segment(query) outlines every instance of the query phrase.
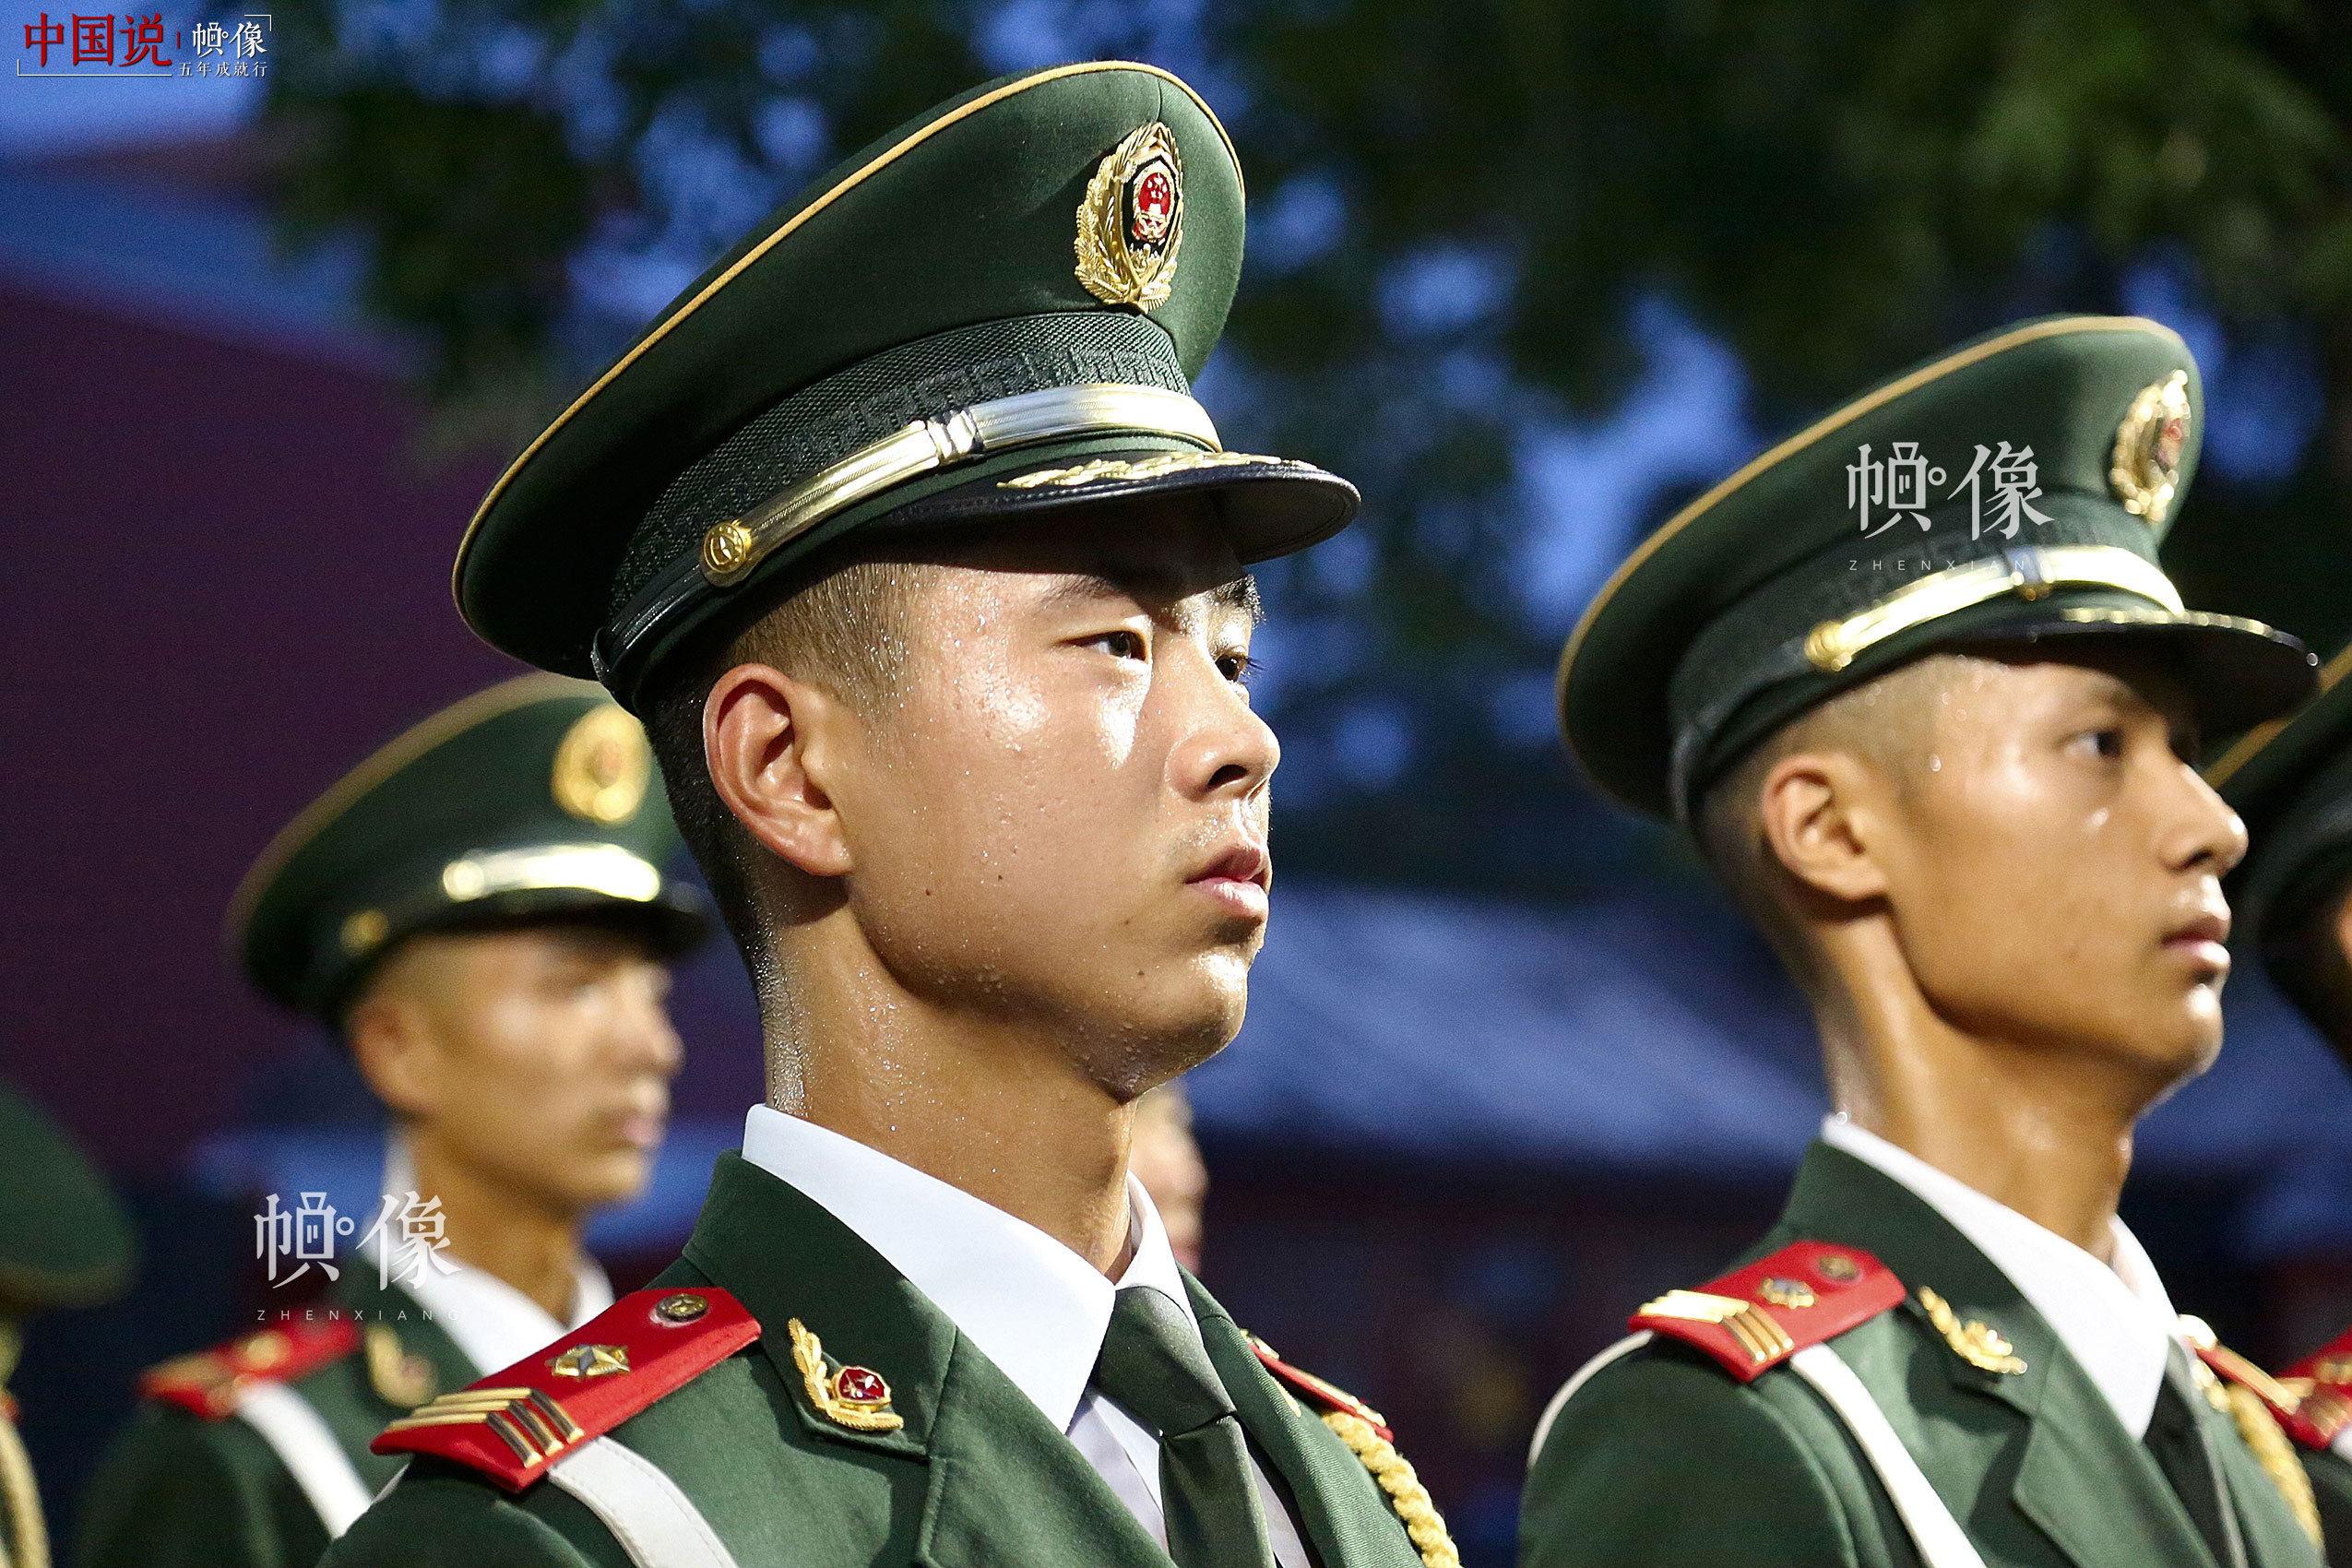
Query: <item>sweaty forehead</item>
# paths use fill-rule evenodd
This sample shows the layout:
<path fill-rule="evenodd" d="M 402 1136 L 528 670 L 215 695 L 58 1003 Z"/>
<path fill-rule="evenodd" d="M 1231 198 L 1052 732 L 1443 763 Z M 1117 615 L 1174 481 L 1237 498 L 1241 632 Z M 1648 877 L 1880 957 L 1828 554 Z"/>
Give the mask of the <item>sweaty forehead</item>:
<path fill-rule="evenodd" d="M 2082 647 L 2066 648 L 1988 648 L 1975 651 L 1966 661 L 1978 677 L 1963 684 L 1980 687 L 2006 684 L 2018 693 L 2049 700 L 2097 701 L 2154 710 L 2177 726 L 2191 726 L 2197 707 L 2186 681 L 2168 661 L 2144 648 L 2092 646 L 2088 638 Z"/>
<path fill-rule="evenodd" d="M 1254 624 L 1263 618 L 1263 608 L 1253 578 L 1235 568 L 1234 576 L 1221 577 L 1218 572 L 1192 571 L 1165 562 L 1136 563 L 1105 562 L 1092 568 L 1053 575 L 1043 599 L 1048 610 L 1099 603 L 1132 603 L 1157 613 L 1175 612 L 1180 619 L 1218 612 L 1238 612 Z"/>

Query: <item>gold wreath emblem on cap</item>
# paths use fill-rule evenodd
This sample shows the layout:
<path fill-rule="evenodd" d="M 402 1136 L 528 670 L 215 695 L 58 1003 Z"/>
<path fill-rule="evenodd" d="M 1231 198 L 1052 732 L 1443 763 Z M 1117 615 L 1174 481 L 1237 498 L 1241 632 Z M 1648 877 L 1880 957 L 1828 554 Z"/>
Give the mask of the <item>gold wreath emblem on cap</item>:
<path fill-rule="evenodd" d="M 627 821 L 636 814 L 649 788 L 652 763 L 640 723 L 617 706 L 604 704 L 591 709 L 573 725 L 555 752 L 551 787 L 554 800 L 568 814 L 586 822 L 609 827 Z"/>
<path fill-rule="evenodd" d="M 1087 291 L 1106 303 L 1151 309 L 1170 298 L 1182 239 L 1182 171 L 1174 135 L 1165 125 L 1156 121 L 1133 131 L 1097 168 L 1077 212 L 1075 275 Z"/>
<path fill-rule="evenodd" d="M 2185 371 L 2175 371 L 2165 381 L 2150 385 L 2137 395 L 2118 429 L 2109 474 L 2110 483 L 2124 509 L 2156 528 L 2163 524 L 2178 491 L 2180 466 L 2191 436 L 2192 414 Z"/>

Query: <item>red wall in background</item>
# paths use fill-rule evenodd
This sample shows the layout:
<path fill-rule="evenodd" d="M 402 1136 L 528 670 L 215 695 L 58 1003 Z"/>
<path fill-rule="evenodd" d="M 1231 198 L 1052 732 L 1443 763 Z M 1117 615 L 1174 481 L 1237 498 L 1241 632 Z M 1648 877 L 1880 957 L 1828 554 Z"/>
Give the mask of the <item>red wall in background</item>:
<path fill-rule="evenodd" d="M 248 995 L 220 957 L 220 915 L 243 870 L 280 824 L 346 768 L 406 723 L 517 667 L 473 637 L 450 605 L 447 576 L 460 533 L 493 470 L 481 462 L 429 473 L 411 457 L 416 406 L 386 377 L 0 292 L 0 746 L 6 803 L 0 821 L 0 1071 L 50 1108 L 119 1171 L 159 1174 L 174 1167 L 194 1137 L 220 1124 L 236 1088 L 294 1039 L 296 1027 Z"/>

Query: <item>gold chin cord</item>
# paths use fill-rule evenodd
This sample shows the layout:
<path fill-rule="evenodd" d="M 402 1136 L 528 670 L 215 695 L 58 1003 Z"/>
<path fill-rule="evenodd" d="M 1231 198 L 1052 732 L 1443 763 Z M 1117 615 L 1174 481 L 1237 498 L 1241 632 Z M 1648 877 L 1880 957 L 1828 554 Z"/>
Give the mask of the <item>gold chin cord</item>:
<path fill-rule="evenodd" d="M 6 1542 L 0 1549 L 0 1568 L 50 1568 L 48 1540 L 38 1490 L 30 1459 L 6 1403 L 0 1403 L 0 1515 L 6 1521 Z"/>

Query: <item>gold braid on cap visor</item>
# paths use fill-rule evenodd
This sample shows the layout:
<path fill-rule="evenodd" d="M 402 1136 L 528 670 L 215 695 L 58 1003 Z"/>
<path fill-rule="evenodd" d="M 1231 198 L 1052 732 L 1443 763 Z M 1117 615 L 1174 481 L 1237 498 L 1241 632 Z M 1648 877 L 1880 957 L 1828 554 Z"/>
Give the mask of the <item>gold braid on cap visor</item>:
<path fill-rule="evenodd" d="M 1809 664 L 1824 672 L 1841 671 L 1861 652 L 1896 634 L 2007 593 L 2036 600 L 2061 586 L 2110 587 L 2148 599 L 2178 614 L 2185 609 L 2177 590 L 2157 564 L 2119 546 L 2061 546 L 2016 549 L 1930 575 L 1843 621 L 1822 621 L 1808 633 L 1803 648 Z"/>
<path fill-rule="evenodd" d="M 608 676 L 623 657 L 681 604 L 705 589 L 735 587 L 777 549 L 839 513 L 906 481 L 1000 452 L 1068 437 L 1124 433 L 1184 439 L 1214 453 L 1223 448 L 1207 411 L 1188 395 L 1150 386 L 1102 383 L 1049 388 L 996 399 L 915 422 L 785 488 L 761 504 L 706 529 L 698 552 L 676 562 L 634 600 L 612 631 L 598 638 L 593 656 L 600 679 Z"/>
<path fill-rule="evenodd" d="M 1761 659 L 1752 674 L 1679 727 L 1669 761 L 1669 788 L 1678 819 L 1688 819 L 1690 785 L 1701 754 L 1733 711 L 1769 685 L 1809 671 L 1831 675 L 1845 671 L 1864 651 L 1903 632 L 2013 592 L 2026 600 L 2043 599 L 2061 587 L 2109 588 L 2132 593 L 2175 615 L 2186 613 L 2180 593 L 2159 566 L 2130 550 L 2110 544 L 2015 548 L 1930 575 L 1842 619 L 1823 620 Z"/>
<path fill-rule="evenodd" d="M 464 903 L 507 893 L 562 889 L 593 892 L 616 900 L 645 903 L 660 897 L 663 880 L 658 868 L 617 844 L 600 843 L 553 846 L 466 855 L 445 865 L 440 889 L 451 902 Z"/>

